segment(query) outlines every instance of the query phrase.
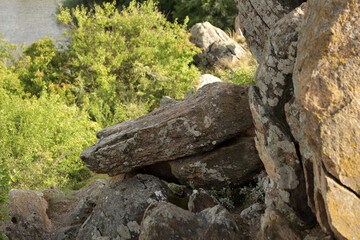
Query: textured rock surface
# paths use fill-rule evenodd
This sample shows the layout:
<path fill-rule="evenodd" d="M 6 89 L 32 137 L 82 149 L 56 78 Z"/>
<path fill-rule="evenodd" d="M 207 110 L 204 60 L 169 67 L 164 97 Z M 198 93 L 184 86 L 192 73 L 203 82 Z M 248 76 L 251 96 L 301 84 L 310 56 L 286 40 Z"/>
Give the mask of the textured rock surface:
<path fill-rule="evenodd" d="M 80 157 L 91 170 L 100 173 L 107 173 L 112 176 L 128 172 L 134 169 L 159 162 L 172 160 L 214 149 L 219 143 L 238 135 L 252 127 L 252 120 L 247 98 L 248 87 L 227 83 L 212 83 L 203 87 L 194 95 L 186 99 L 169 104 L 166 108 L 161 108 L 142 117 L 108 127 L 99 132 L 97 136 L 101 139 L 96 144 L 84 150 Z"/>
<path fill-rule="evenodd" d="M 202 189 L 198 189 L 200 190 L 193 190 L 193 193 L 190 195 L 188 204 L 188 208 L 190 212 L 197 213 L 203 211 L 204 209 L 211 208 L 217 205 L 218 205 L 218 203 L 216 199 L 215 199 L 205 191 Z"/>
<path fill-rule="evenodd" d="M 233 186 L 239 186 L 261 171 L 262 167 L 261 161 L 256 150 L 253 137 L 238 137 L 228 141 L 215 150 L 209 152 L 194 156 L 187 157 L 169 162 L 172 174 L 180 183 L 185 184 L 192 182 L 196 188 L 215 189 L 219 190 L 224 187 Z"/>
<path fill-rule="evenodd" d="M 12 189 L 9 193 L 9 199 L 10 203 L 7 208 L 10 216 L 10 220 L 5 222 L 3 226 L 1 226 L 4 232 L 9 239 L 13 239 L 24 240 L 33 239 L 46 240 L 50 238 L 50 233 L 52 225 L 47 215 L 46 211 L 48 204 L 44 198 L 39 196 L 35 191 L 26 190 Z"/>
<path fill-rule="evenodd" d="M 295 98 L 287 107 L 290 126 L 300 144 L 301 155 L 308 155 L 305 167 L 309 200 L 319 222 L 324 230 L 333 232 L 338 239 L 360 239 L 360 227 L 359 221 L 355 216 L 359 214 L 360 172 L 360 150 L 359 146 L 360 136 L 360 80 L 360 41 L 359 37 L 360 13 L 360 2 L 355 0 L 345 1 L 321 1 L 309 0 L 302 28 L 299 35 L 298 54 L 294 71 L 294 88 Z M 294 111 L 298 112 L 298 120 L 290 117 Z M 296 134 L 296 128 L 302 129 L 302 133 Z"/>
<path fill-rule="evenodd" d="M 306 2 L 302 0 L 264 0 L 260 1 L 250 0 L 236 0 L 238 7 L 239 11 L 238 20 L 242 25 L 241 29 L 244 35 L 252 53 L 258 62 L 261 63 L 263 59 L 263 51 L 268 34 L 269 29 L 285 15 L 297 7 L 303 2 Z"/>
<path fill-rule="evenodd" d="M 144 218 L 141 227 L 141 232 L 139 240 L 149 240 L 170 239 L 174 240 L 191 239 L 204 239 L 218 240 L 222 239 L 233 240 L 238 240 L 240 234 L 234 220 L 228 211 L 222 207 L 218 206 L 211 208 L 209 208 L 197 214 L 189 212 L 169 203 L 160 202 L 160 203 L 151 204 L 144 214 Z"/>
<path fill-rule="evenodd" d="M 64 223 L 65 226 L 69 226 L 80 225 L 85 222 L 85 221 L 89 216 L 92 212 L 102 194 L 102 192 L 107 185 L 106 181 L 102 179 L 99 179 L 94 181 L 85 188 L 73 194 L 74 195 L 81 198 L 80 199 L 77 205 L 65 220 Z"/>
<path fill-rule="evenodd" d="M 283 240 L 287 239 L 296 240 L 301 240 L 303 239 L 300 232 L 292 226 L 292 224 L 287 220 L 285 216 L 278 211 L 277 210 L 267 209 L 262 217 L 261 222 L 261 228 L 257 239 L 264 240 L 274 240 L 272 239 Z"/>
<path fill-rule="evenodd" d="M 195 87 L 197 90 L 206 85 L 212 83 L 217 82 L 221 82 L 221 79 L 218 78 L 210 74 L 203 74 L 205 75 L 201 75 L 198 79 L 198 83 Z"/>
<path fill-rule="evenodd" d="M 234 68 L 239 60 L 248 57 L 248 54 L 244 48 L 233 40 L 222 30 L 218 28 L 213 26 L 208 22 L 195 24 L 190 30 L 191 35 L 190 40 L 193 43 L 198 47 L 202 49 L 202 53 L 198 55 L 202 61 L 202 64 L 206 66 L 206 65 L 217 66 L 228 68 Z"/>
<path fill-rule="evenodd" d="M 121 181 L 109 186 L 102 192 L 102 196 L 91 215 L 81 227 L 77 239 L 92 239 L 98 237 L 108 237 L 111 239 L 122 239 L 133 240 L 138 239 L 140 232 L 140 225 L 144 213 L 149 204 L 159 201 L 166 201 L 169 191 L 165 184 L 161 182 L 158 178 L 148 175 L 137 175 L 135 177 Z"/>
<path fill-rule="evenodd" d="M 295 210 L 299 217 L 306 221 L 313 221 L 313 216 L 310 209 L 306 204 L 307 200 L 304 175 L 302 169 L 301 163 L 297 154 L 297 151 L 291 135 L 286 131 L 286 125 L 277 118 L 268 106 L 264 105 L 257 87 L 252 87 L 249 92 L 249 100 L 256 130 L 256 135 L 255 142 L 261 159 L 264 164 L 267 173 L 276 184 L 277 191 L 281 199 Z"/>

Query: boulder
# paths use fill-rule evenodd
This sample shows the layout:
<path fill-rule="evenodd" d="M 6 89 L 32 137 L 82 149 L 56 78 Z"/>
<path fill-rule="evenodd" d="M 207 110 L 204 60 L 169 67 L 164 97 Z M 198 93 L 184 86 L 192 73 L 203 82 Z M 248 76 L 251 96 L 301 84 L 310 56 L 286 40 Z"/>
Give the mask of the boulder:
<path fill-rule="evenodd" d="M 169 203 L 159 202 L 149 206 L 144 215 L 144 218 L 141 225 L 141 232 L 139 240 L 149 240 L 170 239 L 174 240 L 191 239 L 203 239 L 220 240 L 224 239 L 231 240 L 239 240 L 240 233 L 236 225 L 235 221 L 226 209 L 218 205 L 214 207 L 206 209 L 199 213 L 195 214 L 178 207 Z"/>
<path fill-rule="evenodd" d="M 139 238 L 141 221 L 144 213 L 149 204 L 159 201 L 166 201 L 170 190 L 166 186 L 164 183 L 157 178 L 149 175 L 140 175 L 117 182 L 103 189 L 101 197 L 98 201 L 98 203 L 89 217 L 83 224 L 80 229 L 76 239 L 93 239 L 99 237 L 108 237 L 111 239 L 121 239 L 134 240 Z"/>
<path fill-rule="evenodd" d="M 275 239 L 278 240 L 301 240 L 303 239 L 300 231 L 293 226 L 286 218 L 282 213 L 277 210 L 271 209 L 266 209 L 265 213 L 261 219 L 261 228 L 258 235 L 258 239 L 261 240 Z"/>
<path fill-rule="evenodd" d="M 204 209 L 211 208 L 217 205 L 218 205 L 218 201 L 204 190 L 202 189 L 198 189 L 200 190 L 193 190 L 193 192 L 190 196 L 189 198 L 188 207 L 189 211 L 193 212 L 194 213 L 198 213 L 204 210 Z"/>
<path fill-rule="evenodd" d="M 98 179 L 91 182 L 87 187 L 72 194 L 76 196 L 81 198 L 80 199 L 76 206 L 63 222 L 63 226 L 72 226 L 79 225 L 81 226 L 90 215 L 97 204 L 100 197 L 103 191 L 107 185 L 106 181 L 102 179 Z"/>
<path fill-rule="evenodd" d="M 265 0 L 261 1 L 245 0 L 236 0 L 239 11 L 238 20 L 237 20 L 242 26 L 240 27 L 245 37 L 251 51 L 259 64 L 263 61 L 263 51 L 268 34 L 269 29 L 284 16 L 303 3 L 306 0 Z"/>
<path fill-rule="evenodd" d="M 9 193 L 9 204 L 7 208 L 10 218 L 9 220 L 4 222 L 4 223 L 1 227 L 6 236 L 10 239 L 24 240 L 33 239 L 46 240 L 50 238 L 50 233 L 52 229 L 52 224 L 48 217 L 46 211 L 48 207 L 48 203 L 43 197 L 39 196 L 36 192 L 29 190 L 12 189 Z"/>
<path fill-rule="evenodd" d="M 198 79 L 198 84 L 195 86 L 196 90 L 197 90 L 206 85 L 212 83 L 217 82 L 221 82 L 221 79 L 218 78 L 210 74 L 205 74 L 201 75 Z"/>
<path fill-rule="evenodd" d="M 100 139 L 92 146 L 84 150 L 80 157 L 91 170 L 98 173 L 106 173 L 113 176 L 156 163 L 172 160 L 212 150 L 221 143 L 246 131 L 252 127 L 252 120 L 247 98 L 248 87 L 229 83 L 212 83 L 203 87 L 189 98 L 171 103 L 166 108 L 161 108 L 139 118 L 113 125 L 100 131 L 96 136 Z"/>
<path fill-rule="evenodd" d="M 256 135 L 255 142 L 261 159 L 264 164 L 267 173 L 271 179 L 275 182 L 277 190 L 281 199 L 295 210 L 299 217 L 306 221 L 311 222 L 314 218 L 310 208 L 303 202 L 307 202 L 307 198 L 305 185 L 305 181 L 301 163 L 297 151 L 295 143 L 293 141 L 292 137 L 286 130 L 284 123 L 280 122 L 269 107 L 263 104 L 259 90 L 255 87 L 252 87 L 249 92 L 249 100 L 256 130 Z"/>
<path fill-rule="evenodd" d="M 169 162 L 172 175 L 182 184 L 189 184 L 190 182 L 197 188 L 220 190 L 224 187 L 235 187 L 243 184 L 260 172 L 263 166 L 256 150 L 253 137 L 247 136 L 243 137 L 239 136 L 224 143 L 214 150 L 201 154 L 184 158 Z"/>
<path fill-rule="evenodd" d="M 246 58 L 248 58 L 249 54 L 242 46 L 238 44 L 228 36 L 225 32 L 218 28 L 213 26 L 208 22 L 195 24 L 190 30 L 191 35 L 190 40 L 193 43 L 198 47 L 202 49 L 202 53 L 198 55 L 202 61 L 202 65 L 220 66 L 218 67 L 228 68 L 232 69 L 236 67 L 239 60 Z"/>
<path fill-rule="evenodd" d="M 359 39 L 360 9 L 359 2 L 355 0 L 345 1 L 323 1 L 309 0 L 303 24 L 298 37 L 298 52 L 294 72 L 294 99 L 287 105 L 288 117 L 291 129 L 299 143 L 302 155 L 306 156 L 306 164 L 304 168 L 309 200 L 318 220 L 324 231 L 335 234 L 337 239 L 358 239 L 360 235 L 360 223 L 356 217 L 359 213 L 360 175 L 360 149 L 358 145 L 360 138 L 360 84 L 359 80 L 360 72 L 360 43 Z M 293 112 L 297 112 L 297 117 L 292 118 Z M 301 129 L 300 134 L 297 129 Z"/>

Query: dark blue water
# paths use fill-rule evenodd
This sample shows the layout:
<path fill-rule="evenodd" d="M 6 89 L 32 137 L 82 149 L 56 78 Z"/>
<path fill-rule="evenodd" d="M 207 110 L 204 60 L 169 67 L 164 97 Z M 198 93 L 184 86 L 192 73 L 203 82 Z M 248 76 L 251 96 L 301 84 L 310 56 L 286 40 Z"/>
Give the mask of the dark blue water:
<path fill-rule="evenodd" d="M 12 43 L 19 44 L 26 43 L 27 46 L 36 41 L 41 39 L 46 36 L 57 39 L 59 38 L 63 38 L 62 33 L 64 31 L 64 27 L 57 23 L 55 14 L 58 6 L 63 0 L 0 0 L 0 32 L 5 35 L 1 37 L 8 40 Z"/>

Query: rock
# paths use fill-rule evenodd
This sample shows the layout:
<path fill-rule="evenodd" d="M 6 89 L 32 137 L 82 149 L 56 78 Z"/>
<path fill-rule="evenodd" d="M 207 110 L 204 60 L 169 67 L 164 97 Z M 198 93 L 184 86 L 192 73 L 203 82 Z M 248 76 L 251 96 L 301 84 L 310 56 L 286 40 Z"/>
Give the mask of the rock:
<path fill-rule="evenodd" d="M 197 214 L 184 210 L 169 203 L 159 202 L 160 203 L 155 203 L 149 206 L 144 215 L 143 221 L 141 225 L 141 232 L 139 240 L 149 240 L 170 239 L 174 240 L 187 239 L 205 239 L 218 240 L 216 239 L 238 240 L 240 234 L 234 220 L 228 211 L 222 207 L 218 206 L 211 208 L 209 208 Z"/>
<path fill-rule="evenodd" d="M 210 74 L 205 74 L 201 75 L 198 79 L 198 83 L 195 87 L 197 90 L 206 85 L 212 83 L 217 82 L 221 82 L 221 79 L 218 78 Z"/>
<path fill-rule="evenodd" d="M 359 213 L 360 173 L 360 149 L 358 145 L 360 138 L 360 84 L 359 80 L 360 72 L 360 43 L 359 39 L 360 11 L 359 2 L 354 0 L 346 1 L 321 1 L 309 0 L 303 24 L 299 34 L 298 53 L 294 70 L 294 99 L 289 107 L 289 116 L 295 110 L 299 110 L 298 121 L 288 118 L 292 121 L 290 127 L 294 133 L 299 126 L 303 133 L 297 135 L 303 156 L 307 152 L 307 164 L 305 169 L 307 177 L 307 186 L 309 194 L 309 200 L 320 224 L 327 233 L 333 232 L 337 239 L 360 239 L 360 222 L 355 216 Z"/>
<path fill-rule="evenodd" d="M 249 55 L 245 49 L 240 45 L 230 38 L 225 32 L 218 28 L 213 26 L 208 22 L 195 24 L 190 30 L 191 35 L 190 40 L 193 43 L 198 47 L 202 49 L 202 52 L 199 56 L 203 63 L 201 64 L 205 65 L 218 66 L 232 69 L 236 67 L 237 63 L 240 59 L 247 58 Z"/>
<path fill-rule="evenodd" d="M 238 15 L 235 20 L 234 27 L 235 25 L 235 32 L 238 37 L 244 37 L 243 32 L 241 21 L 240 16 Z"/>
<path fill-rule="evenodd" d="M 176 100 L 168 96 L 164 96 L 160 101 L 160 107 L 163 107 L 169 104 L 175 102 L 173 101 L 177 101 Z"/>
<path fill-rule="evenodd" d="M 261 228 L 257 238 L 260 240 L 270 240 L 274 239 L 279 240 L 302 240 L 302 236 L 299 230 L 295 229 L 291 224 L 286 218 L 286 217 L 277 210 L 267 209 L 262 217 L 261 222 Z"/>
<path fill-rule="evenodd" d="M 270 107 L 274 113 L 274 114 L 280 121 L 285 122 L 284 105 L 290 100 L 293 95 L 292 75 L 296 58 L 297 46 L 298 32 L 303 21 L 304 12 L 306 5 L 305 3 L 295 9 L 273 25 L 268 32 L 268 38 L 265 42 L 263 53 L 264 58 L 258 68 L 255 76 L 259 89 L 263 104 Z"/>
<path fill-rule="evenodd" d="M 114 184 L 104 188 L 98 203 L 89 217 L 81 227 L 76 239 L 92 239 L 98 237 L 108 237 L 111 239 L 118 239 L 116 238 L 131 240 L 138 239 L 140 232 L 140 225 L 144 213 L 149 204 L 159 201 L 166 201 L 169 190 L 158 178 L 148 175 L 136 175 L 135 177 L 114 183 Z"/>
<path fill-rule="evenodd" d="M 285 130 L 286 128 L 274 115 L 270 108 L 264 105 L 257 87 L 252 87 L 249 92 L 249 96 L 250 106 L 254 120 L 256 131 L 256 135 L 255 142 L 261 159 L 264 164 L 267 173 L 276 184 L 279 195 L 282 200 L 294 209 L 298 216 L 304 220 L 309 222 L 313 221 L 314 217 L 309 207 L 303 202 L 307 202 L 307 198 L 304 177 L 301 163 L 297 154 L 297 151 L 291 135 Z"/>
<path fill-rule="evenodd" d="M 261 171 L 262 167 L 262 164 L 258 156 L 253 137 L 236 137 L 236 138 L 229 140 L 214 150 L 198 155 L 187 157 L 169 162 L 172 174 L 180 183 L 185 184 L 193 183 L 195 188 L 199 188 L 220 190 L 224 187 L 232 186 L 233 187 L 238 186 L 244 183 Z"/>
<path fill-rule="evenodd" d="M 245 218 L 251 219 L 255 219 L 260 218 L 260 217 L 264 212 L 265 208 L 263 204 L 259 203 L 255 203 L 249 207 L 245 209 L 240 213 L 240 217 Z"/>
<path fill-rule="evenodd" d="M 72 240 L 76 239 L 76 237 L 80 229 L 81 225 L 82 224 L 77 224 L 79 225 L 69 226 L 64 227 L 57 231 L 56 236 L 56 240 Z"/>
<path fill-rule="evenodd" d="M 222 142 L 236 136 L 252 127 L 251 115 L 247 100 L 248 87 L 227 83 L 212 83 L 203 87 L 194 95 L 186 99 L 172 103 L 165 108 L 161 108 L 139 118 L 117 124 L 102 130 L 97 134 L 99 139 L 96 144 L 84 150 L 80 157 L 92 171 L 99 173 L 106 173 L 113 176 L 159 162 L 168 161 L 212 150 Z"/>
<path fill-rule="evenodd" d="M 50 237 L 50 233 L 52 226 L 52 224 L 48 217 L 46 212 L 48 205 L 45 199 L 37 194 L 36 192 L 29 190 L 12 189 L 9 193 L 9 204 L 7 208 L 10 218 L 10 220 L 4 222 L 2 229 L 5 234 L 9 239 L 26 240 L 31 239 L 48 240 Z"/>
<path fill-rule="evenodd" d="M 106 181 L 102 179 L 95 180 L 86 187 L 75 194 L 77 196 L 81 197 L 76 207 L 72 211 L 69 215 L 64 221 L 64 226 L 70 226 L 79 225 L 83 224 L 92 212 L 96 205 L 103 191 L 107 185 Z"/>
<path fill-rule="evenodd" d="M 218 205 L 218 203 L 216 199 L 215 199 L 204 190 L 202 189 L 198 189 L 200 190 L 194 190 L 189 199 L 188 206 L 189 211 L 194 213 L 198 213 L 204 210 L 205 209 L 214 207 L 214 206 Z"/>
<path fill-rule="evenodd" d="M 238 21 L 242 26 L 241 28 L 244 35 L 251 51 L 259 64 L 263 61 L 263 51 L 268 34 L 269 29 L 284 16 L 303 3 L 306 0 L 265 0 L 261 1 L 245 0 L 236 0 L 237 4 L 239 10 Z"/>

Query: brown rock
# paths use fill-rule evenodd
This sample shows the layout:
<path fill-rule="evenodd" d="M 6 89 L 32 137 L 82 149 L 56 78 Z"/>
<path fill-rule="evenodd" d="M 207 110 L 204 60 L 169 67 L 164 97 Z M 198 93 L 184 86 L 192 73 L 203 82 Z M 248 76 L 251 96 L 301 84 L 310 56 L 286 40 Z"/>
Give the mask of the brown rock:
<path fill-rule="evenodd" d="M 219 66 L 225 68 L 229 68 L 231 69 L 236 68 L 237 64 L 241 59 L 248 58 L 249 54 L 242 46 L 238 44 L 233 40 L 222 30 L 218 28 L 213 26 L 208 22 L 195 24 L 190 30 L 191 35 L 190 40 L 193 43 L 198 47 L 202 49 L 202 53 L 198 55 L 202 61 L 203 65 Z"/>
<path fill-rule="evenodd" d="M 50 233 L 52 225 L 47 215 L 46 211 L 48 204 L 44 198 L 39 196 L 35 191 L 26 190 L 12 189 L 9 193 L 9 205 L 7 206 L 8 212 L 10 216 L 10 220 L 6 221 L 2 227 L 2 229 L 7 237 L 10 239 L 25 240 L 31 239 L 48 240 L 50 237 Z"/>
<path fill-rule="evenodd" d="M 141 232 L 139 240 L 157 240 L 162 239 L 183 240 L 187 239 L 212 240 L 220 240 L 224 239 L 231 240 L 238 240 L 240 235 L 235 222 L 228 211 L 222 207 L 218 206 L 213 207 L 196 214 L 189 212 L 169 203 L 159 202 L 149 206 L 144 215 L 144 218 L 141 225 Z"/>
<path fill-rule="evenodd" d="M 149 204 L 159 201 L 166 201 L 169 190 L 164 183 L 157 178 L 149 175 L 136 175 L 135 177 L 118 182 L 111 185 L 103 190 L 101 197 L 89 218 L 85 222 L 81 227 L 76 239 L 92 239 L 98 237 L 108 237 L 111 239 L 118 239 L 137 240 L 140 233 L 140 225 L 144 213 Z"/>
<path fill-rule="evenodd" d="M 299 113 L 299 121 L 293 120 L 290 125 L 293 132 L 298 131 L 294 128 L 299 127 L 304 132 L 294 137 L 299 138 L 301 154 L 307 153 L 305 169 L 309 196 L 309 200 L 320 224 L 325 231 L 333 231 L 337 239 L 359 239 L 359 221 L 352 216 L 359 213 L 360 173 L 360 149 L 358 145 L 360 138 L 360 84 L 359 80 L 360 72 L 360 43 L 359 39 L 360 11 L 360 4 L 357 0 L 343 1 L 321 1 L 309 0 L 304 22 L 299 34 L 298 51 L 294 73 L 294 88 L 295 98 L 288 108 L 290 112 L 296 109 Z"/>
<path fill-rule="evenodd" d="M 227 83 L 212 83 L 203 87 L 194 95 L 186 99 L 169 104 L 166 108 L 161 108 L 140 118 L 117 124 L 102 130 L 97 135 L 100 139 L 96 144 L 84 150 L 80 157 L 90 169 L 98 173 L 107 173 L 111 176 L 129 172 L 133 169 L 153 164 L 157 162 L 168 161 L 214 149 L 218 144 L 237 135 L 252 127 L 251 113 L 247 101 L 247 95 L 248 87 Z"/>
<path fill-rule="evenodd" d="M 204 209 L 211 208 L 217 205 L 218 205 L 218 203 L 216 199 L 215 199 L 205 191 L 202 189 L 198 189 L 200 190 L 193 190 L 193 192 L 189 198 L 188 207 L 189 211 L 196 213 L 203 211 Z"/>
<path fill-rule="evenodd" d="M 267 209 L 262 217 L 261 222 L 261 228 L 258 237 L 259 240 L 296 240 L 301 240 L 303 239 L 300 232 L 292 226 L 290 222 L 286 218 L 286 217 L 277 210 Z"/>
<path fill-rule="evenodd" d="M 244 35 L 252 53 L 260 64 L 263 60 L 263 51 L 267 37 L 268 32 L 270 28 L 286 14 L 290 12 L 301 4 L 305 0 L 264 0 L 260 1 L 248 0 L 236 0 L 239 11 L 238 20 L 242 25 L 241 29 Z"/>
<path fill-rule="evenodd" d="M 185 184 L 193 183 L 194 187 L 199 188 L 220 190 L 224 187 L 235 186 L 241 185 L 260 172 L 262 168 L 262 164 L 260 160 L 255 146 L 253 137 L 237 137 L 221 145 L 215 150 L 199 155 L 187 157 L 169 162 L 172 174 L 180 183 Z"/>

